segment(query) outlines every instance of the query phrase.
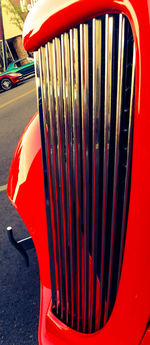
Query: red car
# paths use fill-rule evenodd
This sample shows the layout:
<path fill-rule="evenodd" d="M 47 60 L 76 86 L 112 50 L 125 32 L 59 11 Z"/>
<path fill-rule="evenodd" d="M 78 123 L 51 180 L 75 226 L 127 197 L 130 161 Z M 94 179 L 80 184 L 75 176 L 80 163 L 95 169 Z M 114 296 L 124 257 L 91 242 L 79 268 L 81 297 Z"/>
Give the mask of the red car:
<path fill-rule="evenodd" d="M 7 193 L 10 200 L 19 213 L 30 232 L 35 246 L 39 262 L 41 285 L 41 303 L 39 323 L 39 345 L 57 344 L 102 345 L 150 345 L 150 339 L 150 191 L 150 113 L 149 90 L 150 70 L 149 66 L 150 56 L 150 9 L 149 0 L 100 0 L 61 0 L 57 1 L 43 0 L 37 2 L 27 17 L 24 29 L 24 45 L 27 50 L 36 52 L 36 80 L 39 109 L 39 115 L 35 115 L 29 124 L 19 142 L 13 160 L 9 177 Z"/>
<path fill-rule="evenodd" d="M 10 89 L 15 85 L 21 81 L 23 77 L 21 73 L 9 73 L 5 72 L 0 74 L 0 88 L 4 90 L 5 91 L 6 91 Z"/>

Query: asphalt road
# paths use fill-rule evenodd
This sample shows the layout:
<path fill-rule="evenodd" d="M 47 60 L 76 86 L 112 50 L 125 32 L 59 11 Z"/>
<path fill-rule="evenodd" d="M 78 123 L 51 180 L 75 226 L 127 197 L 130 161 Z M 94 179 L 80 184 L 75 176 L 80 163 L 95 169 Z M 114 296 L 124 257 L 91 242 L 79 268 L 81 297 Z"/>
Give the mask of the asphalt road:
<path fill-rule="evenodd" d="M 10 203 L 6 195 L 6 188 L 10 166 L 13 154 L 19 138 L 26 125 L 37 109 L 36 102 L 35 81 L 33 77 L 13 89 L 6 92 L 0 92 L 0 345 L 38 345 L 38 320 L 40 296 L 39 274 L 36 254 L 34 248 L 29 251 L 30 266 L 27 268 L 22 257 L 10 244 L 7 237 L 6 228 L 9 224 L 13 227 L 16 239 L 20 239 L 25 236 L 28 236 L 28 232 L 20 217 Z"/>

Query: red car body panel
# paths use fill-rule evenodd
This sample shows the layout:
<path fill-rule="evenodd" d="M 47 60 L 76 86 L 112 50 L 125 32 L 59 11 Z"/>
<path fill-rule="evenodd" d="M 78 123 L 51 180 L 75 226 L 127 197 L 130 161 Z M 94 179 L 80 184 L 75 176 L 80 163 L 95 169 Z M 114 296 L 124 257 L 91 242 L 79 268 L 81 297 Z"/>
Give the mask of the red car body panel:
<path fill-rule="evenodd" d="M 19 73 L 13 73 L 14 75 L 9 74 L 11 73 L 8 73 L 0 75 L 0 81 L 5 78 L 6 78 L 10 79 L 13 84 L 14 85 L 21 81 L 20 78 L 22 75 Z"/>
<path fill-rule="evenodd" d="M 34 241 L 39 263 L 41 283 L 41 302 L 39 328 L 39 345 L 57 344 L 116 345 L 146 345 L 150 344 L 150 332 L 147 326 L 150 319 L 150 276 L 149 272 L 150 264 L 150 218 L 149 214 L 150 204 L 150 185 L 149 181 L 150 171 L 150 113 L 149 90 L 150 70 L 149 66 L 150 56 L 150 46 L 148 41 L 150 30 L 150 10 L 148 1 L 126 0 L 91 1 L 87 0 L 71 1 L 59 1 L 57 6 L 54 1 L 40 1 L 28 16 L 24 30 L 24 44 L 27 49 L 33 50 L 74 25 L 105 12 L 122 12 L 129 18 L 133 31 L 136 48 L 136 87 L 134 121 L 133 154 L 130 199 L 125 249 L 121 277 L 115 305 L 109 320 L 102 329 L 92 334 L 82 334 L 71 329 L 56 318 L 51 311 L 51 291 L 48 246 L 46 218 L 44 188 L 43 179 L 40 134 L 38 115 L 34 117 L 23 134 L 18 144 L 13 160 L 10 173 L 7 192 L 9 198 L 16 208 L 24 221 Z"/>
<path fill-rule="evenodd" d="M 143 345 L 149 345 L 150 343 L 150 327 L 149 327 L 145 334 L 145 335 L 141 343 Z"/>
<path fill-rule="evenodd" d="M 31 234 L 36 248 L 39 261 L 41 264 L 41 278 L 45 286 L 50 287 L 49 271 L 49 261 L 47 243 L 46 217 L 45 212 L 45 202 L 43 180 L 41 149 L 40 132 L 38 114 L 31 121 L 20 138 L 12 162 L 8 183 L 7 194 L 12 203 L 19 213 Z"/>

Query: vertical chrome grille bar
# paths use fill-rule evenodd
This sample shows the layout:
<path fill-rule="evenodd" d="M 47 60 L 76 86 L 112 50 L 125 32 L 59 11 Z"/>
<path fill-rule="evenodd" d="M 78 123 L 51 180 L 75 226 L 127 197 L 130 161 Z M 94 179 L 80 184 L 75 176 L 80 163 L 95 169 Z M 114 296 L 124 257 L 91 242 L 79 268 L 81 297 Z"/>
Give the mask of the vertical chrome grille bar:
<path fill-rule="evenodd" d="M 76 225 L 76 262 L 75 267 L 76 265 L 76 279 L 77 283 L 76 298 L 76 329 L 79 330 L 80 313 L 81 295 L 81 163 L 80 156 L 81 158 L 80 135 L 80 113 L 79 90 L 79 62 L 78 39 L 78 31 L 75 27 L 75 29 L 70 30 L 70 45 L 71 67 L 71 76 L 72 98 L 72 103 L 73 125 L 73 171 L 74 177 L 73 175 L 74 184 L 75 207 Z"/>
<path fill-rule="evenodd" d="M 99 190 L 98 185 L 99 187 L 100 161 L 100 128 L 101 116 L 100 112 L 101 106 L 101 32 L 102 28 L 100 19 L 93 19 L 93 47 L 92 45 L 93 53 L 93 130 L 92 141 L 93 139 L 92 148 L 92 268 L 91 287 L 89 287 L 91 290 L 91 299 L 90 304 L 91 302 L 90 311 L 91 309 L 90 318 L 90 331 L 92 331 L 92 321 L 95 316 L 96 304 L 96 293 L 97 271 L 97 247 L 98 237 L 99 223 L 98 219 L 100 210 L 98 206 L 99 204 Z"/>
<path fill-rule="evenodd" d="M 58 187 L 59 185 L 58 191 L 59 213 L 61 232 L 62 245 L 62 249 L 64 268 L 63 274 L 64 296 L 64 303 L 66 307 L 66 323 L 68 323 L 68 314 L 69 310 L 68 299 L 68 286 L 67 263 L 67 251 L 66 228 L 65 206 L 65 202 L 64 183 L 65 185 L 64 176 L 64 165 L 65 167 L 64 158 L 65 153 L 64 150 L 64 119 L 62 115 L 63 113 L 63 93 L 62 76 L 61 55 L 60 38 L 55 38 L 53 42 L 54 62 L 54 80 L 55 90 L 54 88 L 56 107 L 55 111 L 56 121 L 56 128 L 58 141 L 57 146 L 57 158 L 58 180 Z"/>
<path fill-rule="evenodd" d="M 58 313 L 58 308 L 60 304 L 61 310 L 61 315 L 63 315 L 63 309 L 62 311 L 63 306 L 62 285 L 62 267 L 60 247 L 60 234 L 59 227 L 58 204 L 58 194 L 57 189 L 56 166 L 56 152 L 57 140 L 55 136 L 55 108 L 54 103 L 55 105 L 54 96 L 54 87 L 53 64 L 53 59 L 54 61 L 53 52 L 53 44 L 49 42 L 46 46 L 47 75 L 48 93 L 48 103 L 49 123 L 48 127 L 49 141 L 49 148 L 50 169 L 52 185 L 52 194 L 53 204 L 51 207 L 52 213 L 54 216 L 55 229 L 56 237 L 55 241 L 56 243 L 56 249 L 58 266 L 59 296 L 57 299 L 57 315 Z"/>
<path fill-rule="evenodd" d="M 44 174 L 44 185 L 45 189 L 46 205 L 47 216 L 48 236 L 49 251 L 50 265 L 50 273 L 52 292 L 52 301 L 53 305 L 56 305 L 56 298 L 57 300 L 56 291 L 56 278 L 54 254 L 53 239 L 53 233 L 51 216 L 50 209 L 50 184 L 48 170 L 48 156 L 49 154 L 47 150 L 48 147 L 46 141 L 46 127 L 47 111 L 46 92 L 45 88 L 41 87 L 40 87 L 39 91 L 40 91 L 39 98 L 39 102 L 40 124 L 41 129 L 42 149 L 43 162 Z M 45 83 L 45 72 L 46 64 L 44 60 L 43 54 L 43 50 L 42 47 L 39 51 L 39 58 L 40 80 L 40 85 L 46 84 Z"/>
<path fill-rule="evenodd" d="M 128 190 L 129 183 L 130 167 L 131 159 L 132 141 L 133 121 L 133 117 L 134 97 L 135 77 L 135 43 L 133 43 L 133 57 L 132 68 L 131 87 L 130 101 L 129 118 L 128 135 L 128 139 L 127 148 L 128 146 L 127 155 L 126 169 L 125 186 L 124 193 L 123 212 L 122 220 L 121 235 L 121 243 L 120 247 L 119 264 L 118 275 L 117 284 L 117 288 L 118 288 L 121 272 L 122 263 L 123 257 L 123 251 L 125 236 L 126 222 L 127 210 Z"/>
<path fill-rule="evenodd" d="M 70 302 L 71 324 L 73 328 L 74 306 L 74 277 L 73 262 L 74 258 L 73 249 L 73 240 L 72 236 L 73 220 L 73 200 L 72 202 L 73 196 L 73 184 L 72 186 L 73 180 L 72 175 L 70 167 L 71 167 L 73 162 L 72 133 L 72 122 L 71 99 L 71 88 L 70 73 L 71 75 L 70 56 L 69 37 L 68 33 L 63 34 L 65 35 L 61 35 L 62 59 L 63 81 L 63 89 L 64 109 L 65 131 L 65 143 L 67 155 L 66 174 L 66 189 L 67 195 L 66 202 L 67 222 L 68 230 L 67 228 L 68 236 L 69 240 L 67 246 L 70 248 L 69 253 L 69 266 L 70 275 L 69 273 L 70 283 Z"/>
<path fill-rule="evenodd" d="M 107 304 L 106 308 L 105 321 L 106 322 L 108 318 L 108 314 L 110 298 L 110 294 L 112 278 L 113 259 L 114 257 L 114 245 L 116 226 L 117 207 L 118 193 L 118 184 L 119 162 L 119 155 L 120 133 L 121 112 L 122 100 L 122 92 L 123 72 L 123 68 L 124 50 L 124 46 L 125 24 L 125 19 L 121 13 L 119 16 L 119 29 L 118 52 L 118 61 L 117 84 L 117 92 L 116 115 L 116 119 L 115 140 L 114 167 L 113 190 L 113 200 L 112 209 L 111 232 L 110 255 L 109 262 L 108 285 L 106 298 Z"/>
<path fill-rule="evenodd" d="M 108 195 L 108 180 L 109 158 L 110 136 L 111 113 L 111 99 L 112 77 L 112 47 L 113 25 L 113 17 L 107 14 L 105 17 L 105 90 L 104 113 L 104 145 L 103 178 L 103 208 L 102 213 L 102 229 L 101 252 L 101 260 L 100 283 L 100 309 L 99 316 L 100 314 L 99 325 L 100 326 L 101 319 L 102 303 L 102 292 L 104 273 L 104 266 L 105 248 L 106 226 L 107 199 Z"/>
<path fill-rule="evenodd" d="M 83 309 L 83 328 L 85 331 L 85 321 L 87 318 L 88 309 L 88 291 L 90 294 L 90 290 L 88 280 L 89 264 L 88 266 L 89 258 L 89 191 L 90 187 L 89 180 L 89 52 L 88 29 L 88 24 L 80 24 L 80 42 L 81 64 L 81 106 L 82 128 L 82 151 L 83 173 L 83 213 L 84 235 L 84 257 L 83 261 L 84 283 Z"/>

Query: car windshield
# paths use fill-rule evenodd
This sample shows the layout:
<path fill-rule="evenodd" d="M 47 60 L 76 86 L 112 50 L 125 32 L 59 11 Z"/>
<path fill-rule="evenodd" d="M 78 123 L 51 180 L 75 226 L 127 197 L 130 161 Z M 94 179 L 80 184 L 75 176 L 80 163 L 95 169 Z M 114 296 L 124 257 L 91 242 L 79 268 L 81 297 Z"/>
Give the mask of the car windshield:
<path fill-rule="evenodd" d="M 27 64 L 35 62 L 32 60 L 33 59 L 27 57 L 27 58 L 22 59 L 17 61 L 16 61 L 15 65 L 16 63 L 17 67 L 20 67 Z"/>

